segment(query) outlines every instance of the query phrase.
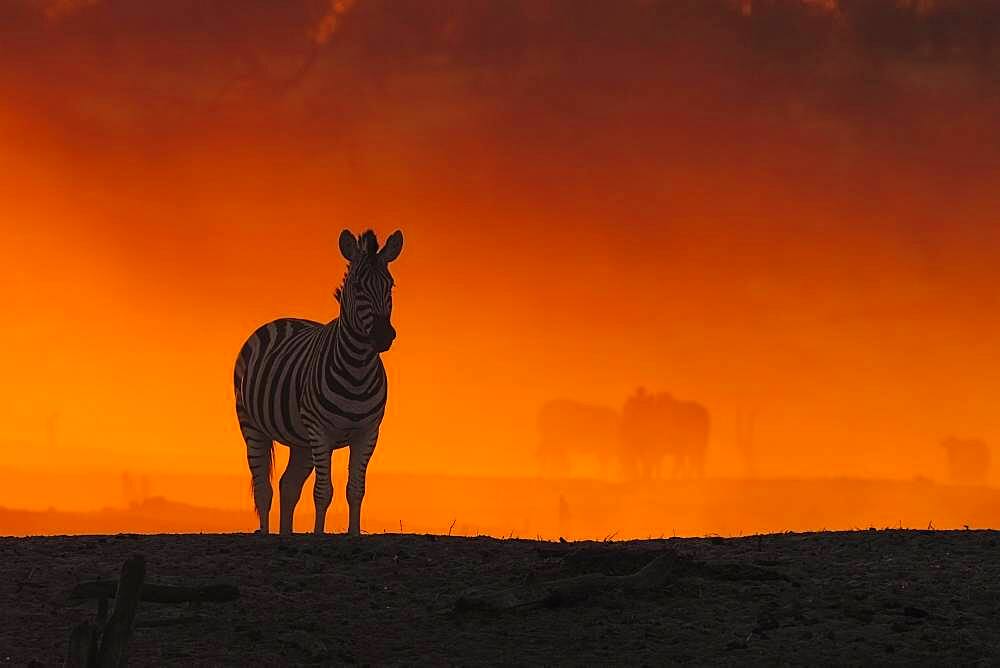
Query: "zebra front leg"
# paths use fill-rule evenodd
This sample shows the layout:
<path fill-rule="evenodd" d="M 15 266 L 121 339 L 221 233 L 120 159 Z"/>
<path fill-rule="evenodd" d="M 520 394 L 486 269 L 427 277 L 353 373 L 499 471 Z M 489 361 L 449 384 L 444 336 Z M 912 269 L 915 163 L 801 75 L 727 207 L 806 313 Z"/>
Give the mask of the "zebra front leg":
<path fill-rule="evenodd" d="M 314 488 L 313 492 L 315 511 L 315 517 L 314 534 L 324 534 L 326 514 L 332 499 L 332 485 L 330 473 L 330 465 L 332 453 L 332 448 L 324 441 L 315 441 L 311 450 L 312 465 L 315 470 Z"/>
<path fill-rule="evenodd" d="M 288 464 L 279 481 L 280 502 L 279 506 L 280 514 L 280 533 L 285 535 L 293 533 L 293 518 L 295 508 L 300 498 L 303 485 L 313 468 L 311 453 L 309 449 L 291 446 Z"/>
<path fill-rule="evenodd" d="M 365 492 L 365 483 L 367 467 L 375 448 L 378 436 L 377 430 L 367 438 L 361 438 L 350 444 L 347 492 L 347 498 L 349 509 L 348 535 L 359 536 L 360 532 L 361 507 Z"/>

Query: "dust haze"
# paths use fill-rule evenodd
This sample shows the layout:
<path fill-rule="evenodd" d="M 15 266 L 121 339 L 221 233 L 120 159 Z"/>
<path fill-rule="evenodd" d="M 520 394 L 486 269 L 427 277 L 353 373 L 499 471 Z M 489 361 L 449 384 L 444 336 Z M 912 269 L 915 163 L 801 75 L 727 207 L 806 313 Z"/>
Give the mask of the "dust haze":
<path fill-rule="evenodd" d="M 279 316 L 335 318 L 333 292 L 343 272 L 335 238 L 342 228 L 405 229 L 409 249 L 396 271 L 397 344 L 384 360 L 390 376 L 389 408 L 371 475 L 518 478 L 524 509 L 482 508 L 489 531 L 532 530 L 519 519 L 544 506 L 546 531 L 592 535 L 617 528 L 612 510 L 579 510 L 588 492 L 543 484 L 598 485 L 610 507 L 620 507 L 622 476 L 587 460 L 539 479 L 537 423 L 541 407 L 559 398 L 618 411 L 637 386 L 696 402 L 712 417 L 700 488 L 666 464 L 661 485 L 714 512 L 689 516 L 689 532 L 754 530 L 731 508 L 759 481 L 782 480 L 820 509 L 837 506 L 845 488 L 787 481 L 851 479 L 923 526 L 927 484 L 984 488 L 998 481 L 989 455 L 1000 440 L 1000 374 L 992 350 L 1000 332 L 996 264 L 1000 138 L 1000 10 L 991 2 L 752 1 L 516 2 L 404 1 L 198 2 L 59 1 L 6 3 L 0 9 L 9 55 L 0 66 L 0 216 L 5 231 L 3 297 L 4 435 L 5 508 L 79 510 L 143 502 L 88 486 L 93 476 L 147 475 L 152 494 L 202 506 L 242 508 L 249 502 L 235 481 L 210 492 L 192 479 L 245 474 L 244 452 L 232 413 L 231 368 L 242 336 L 258 323 Z M 390 527 L 420 485 L 372 483 L 378 525 Z M 807 518 L 775 515 L 774 522 L 858 526 L 873 521 L 845 509 Z M 662 533 L 663 508 L 647 504 L 647 514 L 619 513 L 634 534 Z M 957 510 L 961 493 L 935 495 L 956 527 L 981 510 Z M 436 506 L 414 522 L 447 526 L 453 512 Z M 560 525 L 560 495 L 575 525 Z M 335 508 L 343 508 L 343 482 L 335 478 Z M 15 485 L 27 475 L 47 485 Z"/>

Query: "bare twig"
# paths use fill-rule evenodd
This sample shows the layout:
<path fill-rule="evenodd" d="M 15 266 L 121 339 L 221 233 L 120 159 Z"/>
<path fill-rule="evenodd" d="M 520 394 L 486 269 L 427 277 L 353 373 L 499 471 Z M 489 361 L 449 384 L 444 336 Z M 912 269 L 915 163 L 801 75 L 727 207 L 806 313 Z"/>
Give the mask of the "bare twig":
<path fill-rule="evenodd" d="M 103 632 L 96 664 L 102 668 L 118 668 L 126 665 L 127 648 L 132 632 L 145 576 L 145 558 L 141 555 L 136 555 L 124 562 L 121 573 L 114 610 Z"/>
<path fill-rule="evenodd" d="M 37 569 L 33 567 L 29 572 L 26 578 L 18 583 L 16 590 L 17 593 L 20 593 L 24 587 L 29 586 L 34 587 L 38 587 L 43 586 L 44 583 L 34 582 L 32 580 L 33 575 Z"/>

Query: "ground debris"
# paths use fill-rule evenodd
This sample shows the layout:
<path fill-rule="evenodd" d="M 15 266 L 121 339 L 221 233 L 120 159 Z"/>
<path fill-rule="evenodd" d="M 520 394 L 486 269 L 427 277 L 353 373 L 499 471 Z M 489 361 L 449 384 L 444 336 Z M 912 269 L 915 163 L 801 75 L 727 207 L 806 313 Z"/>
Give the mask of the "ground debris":
<path fill-rule="evenodd" d="M 480 610 L 497 611 L 542 607 L 553 607 L 582 602 L 600 591 L 619 590 L 634 592 L 655 590 L 674 580 L 691 575 L 724 580 L 788 580 L 786 576 L 754 565 L 726 563 L 715 564 L 697 561 L 672 549 L 641 552 L 618 552 L 611 550 L 585 548 L 566 554 L 564 564 L 572 571 L 591 570 L 577 576 L 541 582 L 530 576 L 519 586 L 497 590 L 470 590 L 457 599 L 454 609 L 458 611 Z M 636 569 L 629 573 L 619 573 L 624 568 Z"/>
<path fill-rule="evenodd" d="M 278 638 L 285 643 L 299 648 L 305 651 L 311 659 L 315 660 L 327 658 L 329 654 L 329 650 L 326 644 L 321 640 L 303 630 L 299 629 L 282 634 Z"/>
<path fill-rule="evenodd" d="M 728 538 L 721 548 L 702 538 L 603 542 L 510 541 L 476 538 L 379 535 L 351 541 L 347 537 L 296 535 L 287 540 L 262 541 L 246 535 L 153 535 L 131 538 L 80 536 L 0 538 L 0 572 L 9 584 L 0 587 L 0 606 L 10 618 L 0 631 L 0 663 L 63 665 L 70 633 L 79 623 L 96 621 L 91 606 L 68 605 L 65 596 L 81 578 L 91 579 L 140 551 L 150 556 L 150 582 L 178 586 L 231 582 L 239 586 L 239 598 L 229 604 L 171 607 L 141 602 L 127 656 L 131 665 L 253 665 L 267 668 L 288 665 L 498 665 L 654 665 L 682 661 L 698 665 L 885 665 L 1000 665 L 995 629 L 1000 593 L 995 532 L 871 532 L 865 531 Z M 470 594 L 510 593 L 516 607 L 455 614 L 456 609 L 475 610 Z M 624 584 L 660 557 L 662 584 L 646 587 Z M 884 544 L 871 553 L 865 542 L 873 535 Z M 44 586 L 17 588 L 18 581 L 37 582 Z M 595 581 L 611 587 L 587 589 Z M 323 573 L 310 574 L 316 561 Z"/>
<path fill-rule="evenodd" d="M 675 554 L 665 553 L 655 558 L 638 571 L 629 575 L 608 575 L 600 573 L 593 573 L 541 583 L 531 583 L 511 588 L 498 590 L 471 590 L 459 597 L 454 606 L 456 611 L 482 610 L 487 611 L 499 611 L 539 607 L 554 607 L 579 602 L 598 592 L 618 588 L 633 590 L 645 589 L 663 585 L 671 575 L 676 558 Z"/>

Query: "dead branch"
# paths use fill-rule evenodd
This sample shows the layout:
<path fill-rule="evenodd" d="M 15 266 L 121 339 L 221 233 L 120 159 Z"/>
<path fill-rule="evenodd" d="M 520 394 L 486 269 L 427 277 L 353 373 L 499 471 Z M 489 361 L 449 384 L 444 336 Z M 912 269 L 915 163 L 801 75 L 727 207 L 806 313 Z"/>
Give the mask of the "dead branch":
<path fill-rule="evenodd" d="M 137 620 L 135 624 L 136 628 L 154 628 L 192 624 L 204 622 L 207 618 L 202 615 L 191 615 L 187 616 Z"/>
<path fill-rule="evenodd" d="M 135 618 L 140 601 L 167 603 L 198 602 L 206 601 L 215 602 L 230 601 L 239 597 L 237 586 L 226 583 L 217 583 L 199 586 L 169 585 L 145 582 L 145 557 L 137 554 L 124 562 L 119 580 L 79 582 L 70 593 L 70 599 L 99 599 L 98 624 L 82 623 L 72 629 L 65 666 L 77 668 L 119 668 L 126 665 L 127 646 L 135 626 L 157 627 L 197 622 L 202 617 L 189 617 L 149 620 L 137 625 Z M 108 598 L 115 598 L 115 605 L 109 620 L 105 622 Z"/>
<path fill-rule="evenodd" d="M 239 591 L 236 585 L 228 583 L 217 583 L 193 586 L 179 585 L 168 585 L 148 582 L 141 585 L 140 600 L 148 602 L 165 603 L 208 602 L 227 602 L 239 598 Z M 70 593 L 70 599 L 90 599 L 115 598 L 119 582 L 112 580 L 98 580 L 96 581 L 84 581 L 77 584 Z"/>
<path fill-rule="evenodd" d="M 131 636 L 145 576 L 145 558 L 141 555 L 134 555 L 123 564 L 114 609 L 108 622 L 103 631 L 96 664 L 102 668 L 117 668 L 126 665 L 127 646 Z"/>

